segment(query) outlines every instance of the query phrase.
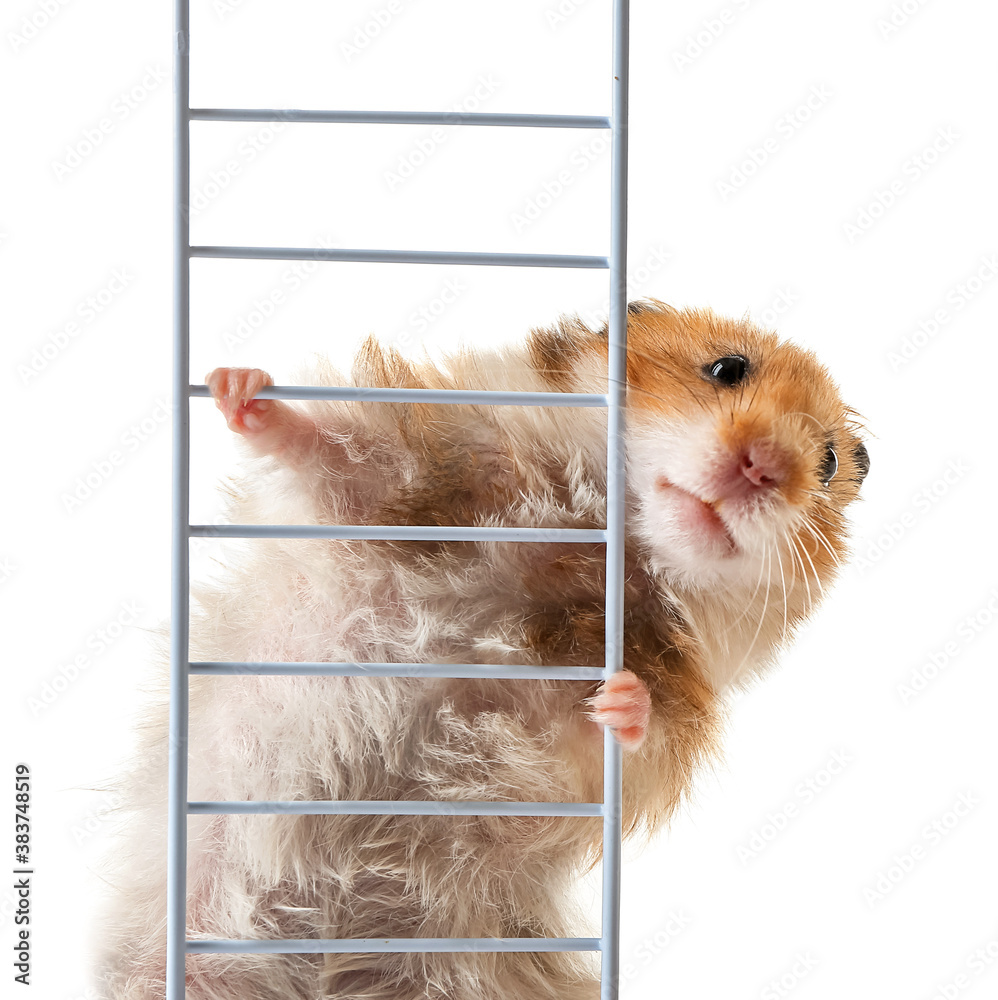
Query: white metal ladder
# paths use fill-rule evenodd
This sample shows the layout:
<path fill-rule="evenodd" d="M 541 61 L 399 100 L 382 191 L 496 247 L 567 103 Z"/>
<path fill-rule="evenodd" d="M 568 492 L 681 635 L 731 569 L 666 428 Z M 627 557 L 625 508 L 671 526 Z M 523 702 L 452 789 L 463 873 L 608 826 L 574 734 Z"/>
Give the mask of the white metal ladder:
<path fill-rule="evenodd" d="M 189 0 L 175 0 L 174 357 L 173 520 L 166 1000 L 185 998 L 185 958 L 187 953 L 336 953 L 484 951 L 499 952 L 600 951 L 602 964 L 601 1000 L 615 1000 L 618 994 L 621 809 L 621 749 L 608 729 L 604 739 L 604 794 L 602 803 L 383 801 L 283 802 L 189 802 L 187 797 L 189 677 L 191 673 L 470 677 L 600 680 L 623 667 L 624 450 L 623 443 L 626 378 L 626 253 L 628 38 L 629 0 L 613 0 L 612 117 L 452 113 L 199 109 L 189 108 Z M 206 385 L 189 385 L 190 261 L 191 257 L 598 268 L 610 270 L 608 393 L 604 394 L 274 386 L 258 393 L 261 398 L 367 400 L 506 405 L 600 406 L 608 409 L 608 505 L 606 530 L 448 527 L 262 526 L 201 526 L 189 524 L 190 397 L 210 395 Z M 609 257 L 534 254 L 191 246 L 187 208 L 190 196 L 190 127 L 191 120 L 464 125 L 609 129 L 611 133 L 611 243 Z M 189 661 L 189 539 L 209 535 L 213 537 L 273 537 L 363 539 L 474 540 L 601 542 L 606 543 L 606 660 L 604 668 L 518 666 L 467 664 L 219 663 Z M 187 816 L 208 813 L 583 816 L 603 816 L 603 893 L 600 938 L 518 939 L 336 939 L 215 941 L 186 939 Z"/>

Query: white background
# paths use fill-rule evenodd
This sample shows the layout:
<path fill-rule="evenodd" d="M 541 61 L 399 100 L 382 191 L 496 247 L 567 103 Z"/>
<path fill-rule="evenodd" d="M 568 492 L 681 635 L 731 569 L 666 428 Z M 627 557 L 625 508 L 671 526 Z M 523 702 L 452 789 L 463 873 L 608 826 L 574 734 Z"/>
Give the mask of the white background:
<path fill-rule="evenodd" d="M 664 3 L 633 2 L 630 237 L 632 293 L 751 317 L 818 351 L 869 425 L 872 471 L 854 515 L 857 554 L 822 610 L 776 671 L 734 704 L 724 763 L 698 781 L 694 798 L 650 849 L 630 849 L 622 883 L 626 998 L 986 998 L 998 991 L 995 626 L 994 414 L 998 255 L 995 116 L 997 7 L 985 0 Z M 168 615 L 171 278 L 171 13 L 166 2 L 13 0 L 0 17 L 5 124 L 0 249 L 3 282 L 5 491 L 1 550 L 6 642 L 3 768 L 27 761 L 33 772 L 33 996 L 54 1000 L 85 997 L 102 840 L 112 799 L 100 787 L 125 759 L 154 658 L 151 633 Z M 427 127 L 194 125 L 194 242 L 605 253 L 609 162 L 601 132 L 431 128 Z M 371 1 L 194 0 L 192 105 L 609 113 L 607 0 Z M 311 350 L 342 356 L 368 331 L 403 346 L 512 338 L 563 311 L 597 311 L 606 298 L 605 272 L 324 264 L 299 277 L 288 263 L 194 261 L 193 380 L 227 361 L 268 368 L 280 383 Z M 195 400 L 194 520 L 216 516 L 215 483 L 233 466 L 235 451 L 210 402 Z M 14 935 L 11 889 L 0 889 L 4 981 Z"/>

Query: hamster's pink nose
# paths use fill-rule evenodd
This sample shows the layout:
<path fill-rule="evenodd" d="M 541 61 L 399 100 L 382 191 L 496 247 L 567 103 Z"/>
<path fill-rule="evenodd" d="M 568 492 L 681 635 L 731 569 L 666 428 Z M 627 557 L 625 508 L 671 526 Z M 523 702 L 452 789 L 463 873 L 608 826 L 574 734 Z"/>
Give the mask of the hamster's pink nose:
<path fill-rule="evenodd" d="M 778 486 L 786 479 L 789 471 L 790 461 L 786 452 L 772 441 L 754 441 L 742 451 L 739 464 L 741 474 L 756 487 L 763 488 Z"/>

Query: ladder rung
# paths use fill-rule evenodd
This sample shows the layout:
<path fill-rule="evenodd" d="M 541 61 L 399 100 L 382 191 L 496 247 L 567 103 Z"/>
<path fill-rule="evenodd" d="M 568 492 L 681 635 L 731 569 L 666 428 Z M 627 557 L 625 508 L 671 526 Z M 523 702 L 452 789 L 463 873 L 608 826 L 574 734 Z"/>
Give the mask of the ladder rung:
<path fill-rule="evenodd" d="M 379 526 L 327 525 L 257 525 L 224 524 L 220 525 L 189 525 L 190 537 L 260 538 L 318 538 L 346 540 L 475 541 L 601 543 L 606 541 L 606 531 L 594 529 L 489 527 Z"/>
<path fill-rule="evenodd" d="M 187 803 L 188 815 L 218 814 L 235 815 L 387 815 L 506 816 L 559 817 L 597 817 L 603 815 L 603 803 L 495 802 L 486 801 L 366 800 L 341 800 L 337 801 L 192 801 Z"/>
<path fill-rule="evenodd" d="M 552 406 L 590 408 L 605 407 L 609 404 L 606 395 L 585 393 L 444 389 L 391 388 L 347 386 L 268 386 L 257 392 L 256 398 L 277 399 L 364 401 L 527 406 Z M 208 397 L 212 394 L 206 385 L 199 384 L 188 387 L 191 397 Z"/>
<path fill-rule="evenodd" d="M 200 109 L 190 109 L 190 120 L 211 121 L 238 121 L 261 122 L 276 121 L 294 123 L 334 123 L 509 126 L 525 127 L 607 129 L 612 127 L 610 117 L 600 116 L 449 112 L 414 112 L 277 109 Z"/>
<path fill-rule="evenodd" d="M 601 681 L 604 677 L 604 668 L 571 666 L 456 664 L 365 663 L 286 662 L 246 662 L 194 661 L 189 664 L 190 673 L 210 675 L 346 676 L 461 678 L 459 679 L 520 679 Z"/>
<path fill-rule="evenodd" d="M 462 952 L 563 952 L 602 951 L 602 943 L 600 938 L 379 938 L 373 939 L 230 940 L 188 940 L 185 947 L 188 953 L 290 954 L 295 953 L 421 953 Z"/>
<path fill-rule="evenodd" d="M 189 246 L 189 256 L 206 258 L 301 260 L 437 264 L 451 264 L 572 268 L 609 268 L 609 259 L 603 256 L 470 252 L 414 251 L 398 251 L 351 249 L 250 247 L 226 246 Z"/>

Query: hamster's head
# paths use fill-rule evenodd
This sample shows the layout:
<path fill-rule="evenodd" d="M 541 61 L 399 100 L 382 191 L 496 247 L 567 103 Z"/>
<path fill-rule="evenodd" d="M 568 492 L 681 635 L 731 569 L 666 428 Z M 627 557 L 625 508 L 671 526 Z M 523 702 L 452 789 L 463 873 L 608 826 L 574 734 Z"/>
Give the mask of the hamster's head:
<path fill-rule="evenodd" d="M 844 404 L 828 372 L 811 353 L 742 321 L 730 321 L 701 310 L 678 311 L 649 299 L 628 307 L 628 471 L 634 524 L 651 567 L 672 586 L 691 592 L 719 590 L 731 597 L 777 591 L 807 593 L 807 607 L 832 577 L 846 553 L 848 524 L 843 510 L 857 497 L 870 462 L 853 413 Z"/>

